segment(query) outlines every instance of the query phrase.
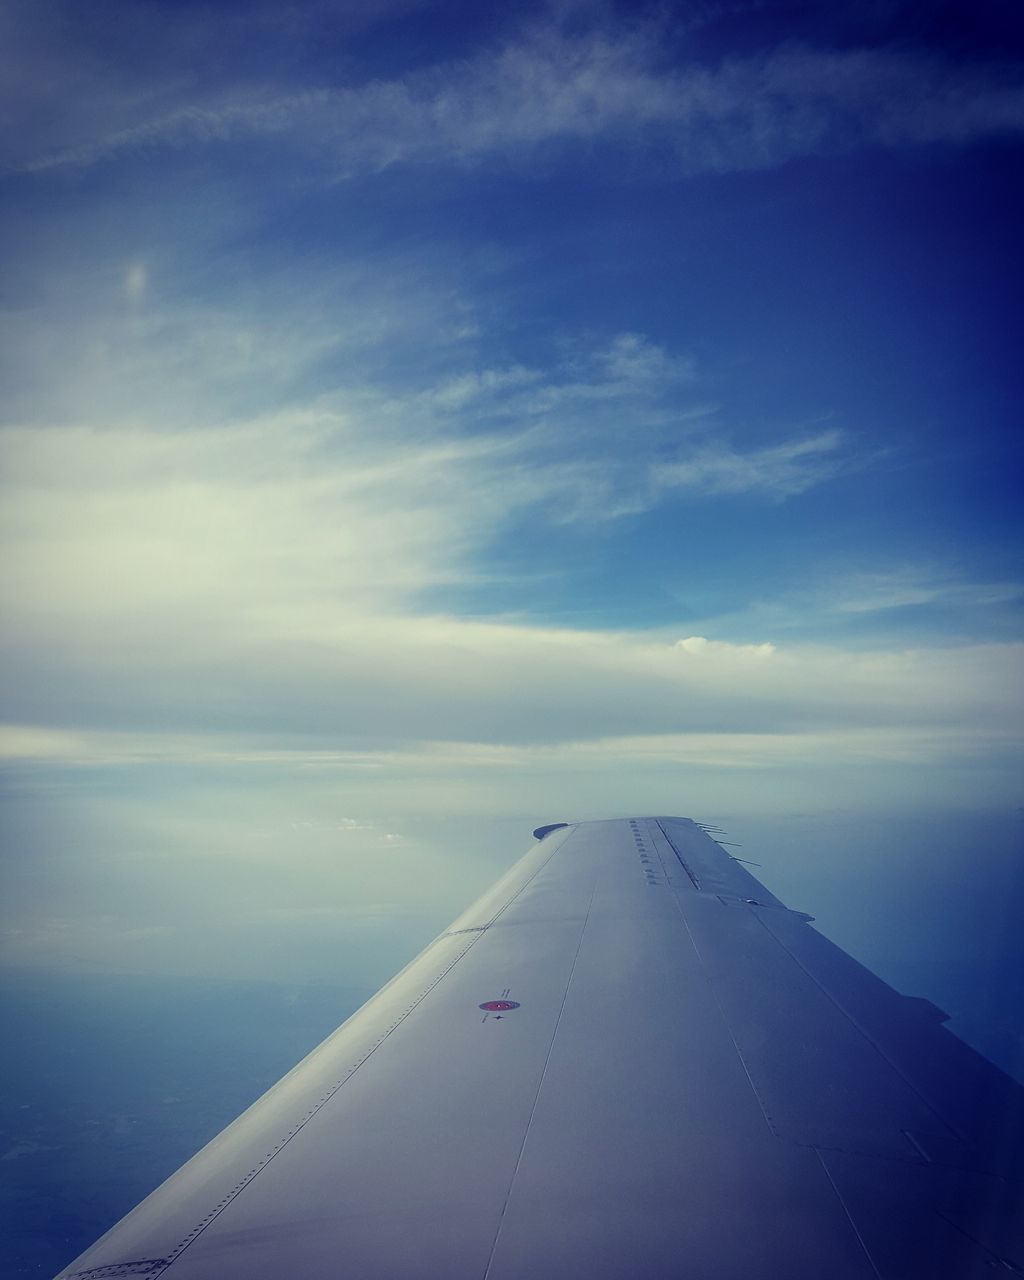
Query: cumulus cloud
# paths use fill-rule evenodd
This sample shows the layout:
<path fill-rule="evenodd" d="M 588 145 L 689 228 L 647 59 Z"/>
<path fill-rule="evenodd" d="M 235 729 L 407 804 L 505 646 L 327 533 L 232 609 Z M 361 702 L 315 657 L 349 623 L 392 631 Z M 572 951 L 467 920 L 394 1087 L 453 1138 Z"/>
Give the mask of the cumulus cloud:
<path fill-rule="evenodd" d="M 776 646 L 769 642 L 757 644 L 731 644 L 721 641 L 710 640 L 703 636 L 693 635 L 677 641 L 677 647 L 690 655 L 704 658 L 725 655 L 735 659 L 742 659 L 745 655 L 755 659 L 768 659 L 776 652 Z"/>

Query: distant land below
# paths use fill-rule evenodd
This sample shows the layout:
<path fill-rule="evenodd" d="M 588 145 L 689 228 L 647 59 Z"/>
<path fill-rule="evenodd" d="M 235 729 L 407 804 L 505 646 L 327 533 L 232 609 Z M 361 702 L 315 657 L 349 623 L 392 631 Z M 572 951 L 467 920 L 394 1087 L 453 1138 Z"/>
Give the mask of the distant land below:
<path fill-rule="evenodd" d="M 10 969 L 0 981 L 0 1012 L 6 1043 L 0 1077 L 0 1280 L 49 1279 L 254 1101 L 373 994 L 368 988 Z"/>

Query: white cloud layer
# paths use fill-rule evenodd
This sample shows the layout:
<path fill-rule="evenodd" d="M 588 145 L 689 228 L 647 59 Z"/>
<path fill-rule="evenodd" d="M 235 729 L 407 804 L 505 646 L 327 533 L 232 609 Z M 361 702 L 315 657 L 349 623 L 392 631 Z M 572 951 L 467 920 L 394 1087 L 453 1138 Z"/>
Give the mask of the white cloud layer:
<path fill-rule="evenodd" d="M 737 734 L 747 760 L 753 735 L 853 734 L 901 743 L 952 742 L 958 731 L 1001 752 L 1019 726 L 1023 647 L 1013 644 L 854 653 L 838 647 L 727 643 L 703 636 L 579 630 L 438 615 L 420 604 L 424 590 L 472 578 L 479 547 L 512 515 L 557 500 L 567 477 L 540 464 L 503 438 L 375 441 L 372 423 L 309 413 L 177 433 L 71 428 L 5 432 L 7 491 L 0 527 L 9 550 L 0 580 L 9 624 L 3 646 L 9 715 L 29 756 L 48 755 L 49 730 L 76 734 L 154 731 L 157 759 L 162 735 L 232 734 L 259 754 L 275 742 L 316 752 L 400 750 L 435 741 L 507 746 Z M 794 464 L 827 448 L 820 440 L 741 467 L 725 488 L 795 491 Z"/>

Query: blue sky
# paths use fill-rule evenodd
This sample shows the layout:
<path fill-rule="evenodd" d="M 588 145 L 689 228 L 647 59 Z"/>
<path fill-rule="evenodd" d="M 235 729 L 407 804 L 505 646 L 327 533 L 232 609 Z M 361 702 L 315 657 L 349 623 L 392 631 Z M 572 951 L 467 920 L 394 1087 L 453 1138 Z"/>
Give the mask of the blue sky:
<path fill-rule="evenodd" d="M 536 821 L 658 810 L 704 817 L 860 810 L 1013 814 L 1021 803 L 1020 236 L 1024 34 L 1010 4 L 804 4 L 106 3 L 9 3 L 1 21 L 7 125 L 0 154 L 5 263 L 0 342 L 6 776 L 12 913 L 7 952 L 16 963 L 241 971 L 268 921 L 288 944 L 306 976 L 348 928 L 356 978 L 385 977 L 399 936 L 435 928 L 497 873 Z M 209 939 L 230 904 L 231 928 Z"/>

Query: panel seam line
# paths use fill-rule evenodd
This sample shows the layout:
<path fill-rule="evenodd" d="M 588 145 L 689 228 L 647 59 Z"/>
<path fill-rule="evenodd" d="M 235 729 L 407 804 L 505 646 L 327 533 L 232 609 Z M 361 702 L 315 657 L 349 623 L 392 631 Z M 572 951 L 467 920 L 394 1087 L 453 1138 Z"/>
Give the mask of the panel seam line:
<path fill-rule="evenodd" d="M 803 962 L 778 934 L 774 932 L 755 909 L 752 913 L 769 935 L 793 961 L 827 999 L 867 1042 L 910 1091 L 948 1132 L 970 1149 L 971 1143 L 957 1127 L 942 1114 L 928 1096 L 922 1091 L 893 1058 L 889 1055 L 878 1041 Z"/>
<path fill-rule="evenodd" d="M 814 1150 L 829 1183 L 842 1208 L 875 1276 L 882 1280 L 881 1274 L 870 1252 L 858 1226 L 828 1167 L 820 1150 L 815 1146 Z"/>
<path fill-rule="evenodd" d="M 727 1017 L 720 997 L 689 923 L 678 894 L 674 894 L 675 904 L 704 975 L 708 990 L 718 1012 L 723 1027 L 732 1045 L 752 1093 L 764 1119 L 769 1132 L 776 1138 L 780 1137 L 762 1098 Z"/>
<path fill-rule="evenodd" d="M 541 1071 L 530 1112 L 505 1198 L 489 1256 L 482 1279 L 486 1280 L 491 1270 L 511 1196 L 521 1163 L 556 1040 L 557 1034 L 577 965 L 587 925 L 596 893 L 597 882 L 595 877 L 572 963 L 552 1032 L 551 1038 Z"/>

